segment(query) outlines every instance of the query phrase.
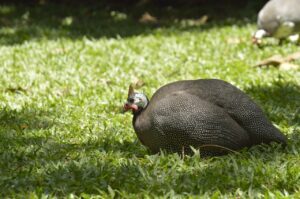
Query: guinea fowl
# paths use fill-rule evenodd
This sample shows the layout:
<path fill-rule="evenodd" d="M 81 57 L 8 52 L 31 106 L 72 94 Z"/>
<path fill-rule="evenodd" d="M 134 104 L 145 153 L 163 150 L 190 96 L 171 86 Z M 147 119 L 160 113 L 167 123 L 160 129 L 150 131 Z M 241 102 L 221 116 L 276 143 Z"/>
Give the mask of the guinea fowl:
<path fill-rule="evenodd" d="M 260 11 L 258 15 L 257 26 L 258 24 L 258 30 L 254 33 L 253 38 L 253 43 L 260 44 L 262 37 L 273 37 L 281 39 L 291 36 L 290 39 L 293 40 L 298 40 L 300 31 L 300 0 L 269 0 L 266 4 Z"/>
<path fill-rule="evenodd" d="M 220 155 L 232 150 L 237 150 L 254 145 L 264 143 L 277 142 L 286 145 L 286 137 L 277 129 L 272 124 L 265 116 L 260 108 L 244 93 L 234 86 L 224 81 L 215 79 L 201 79 L 197 80 L 188 80 L 173 82 L 162 87 L 156 91 L 150 101 L 144 94 L 135 92 L 131 86 L 129 90 L 127 101 L 124 106 L 125 111 L 132 110 L 133 114 L 133 127 L 141 143 L 146 146 L 154 153 L 164 150 L 169 152 L 188 153 L 192 153 L 191 146 L 196 149 L 200 149 L 200 155 Z M 224 151 L 223 149 L 229 149 Z"/>

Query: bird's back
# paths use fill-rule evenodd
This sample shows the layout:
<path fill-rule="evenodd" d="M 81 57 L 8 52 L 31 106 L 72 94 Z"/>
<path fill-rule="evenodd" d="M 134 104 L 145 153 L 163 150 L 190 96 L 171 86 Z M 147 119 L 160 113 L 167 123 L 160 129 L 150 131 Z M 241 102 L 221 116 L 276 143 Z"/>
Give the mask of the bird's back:
<path fill-rule="evenodd" d="M 185 151 L 189 151 L 189 146 L 192 146 L 196 148 L 206 145 L 213 145 L 220 146 L 235 150 L 250 146 L 250 139 L 247 133 L 235 120 L 230 117 L 224 109 L 208 101 L 202 99 L 195 95 L 180 91 L 175 91 L 149 105 L 149 110 L 152 114 L 152 128 L 151 132 L 155 132 L 159 134 L 160 138 L 164 141 L 161 148 L 164 148 L 171 151 L 178 151 L 182 150 L 182 147 L 185 147 Z"/>
<path fill-rule="evenodd" d="M 172 93 L 180 91 L 190 95 L 195 96 L 204 101 L 206 101 L 220 108 L 221 108 L 247 132 L 251 140 L 251 144 L 268 143 L 273 141 L 285 144 L 286 140 L 285 136 L 276 128 L 272 124 L 265 116 L 260 107 L 243 92 L 241 90 L 230 84 L 221 80 L 213 79 L 201 79 L 199 80 L 190 80 L 180 81 L 168 84 L 160 88 L 153 96 L 151 100 L 153 107 L 162 99 L 163 99 Z"/>

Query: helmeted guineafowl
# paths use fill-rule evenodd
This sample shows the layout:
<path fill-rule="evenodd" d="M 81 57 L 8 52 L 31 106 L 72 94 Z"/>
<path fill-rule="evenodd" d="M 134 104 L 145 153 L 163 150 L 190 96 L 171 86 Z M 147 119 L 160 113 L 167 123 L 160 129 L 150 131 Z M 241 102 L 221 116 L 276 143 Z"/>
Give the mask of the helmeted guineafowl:
<path fill-rule="evenodd" d="M 171 152 L 188 153 L 192 152 L 190 146 L 200 150 L 201 154 L 206 155 L 216 155 L 225 153 L 222 149 L 237 150 L 254 145 L 263 143 L 277 142 L 286 145 L 286 137 L 276 128 L 272 124 L 265 116 L 260 108 L 243 92 L 234 86 L 224 81 L 215 79 L 200 79 L 198 80 L 189 80 L 173 82 L 162 87 L 155 92 L 150 101 L 147 98 L 144 94 L 135 92 L 129 88 L 128 99 L 124 106 L 124 110 L 132 110 L 133 114 L 133 127 L 140 141 L 154 153 L 164 150 Z"/>
<path fill-rule="evenodd" d="M 300 36 L 296 34 L 300 34 L 300 0 L 269 0 L 265 5 L 260 11 L 258 15 L 257 26 L 258 24 L 258 30 L 254 33 L 253 38 L 253 43 L 260 43 L 263 37 L 273 37 L 281 39 L 293 35 L 297 36 L 296 38 Z"/>

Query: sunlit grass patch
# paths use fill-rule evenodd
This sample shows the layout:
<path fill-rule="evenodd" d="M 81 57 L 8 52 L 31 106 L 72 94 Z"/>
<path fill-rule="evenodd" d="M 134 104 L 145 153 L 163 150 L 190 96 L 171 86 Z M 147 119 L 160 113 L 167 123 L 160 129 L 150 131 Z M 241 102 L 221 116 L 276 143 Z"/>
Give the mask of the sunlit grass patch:
<path fill-rule="evenodd" d="M 300 77 L 300 70 L 283 71 L 273 68 L 257 68 L 253 67 L 257 62 L 275 54 L 287 55 L 299 50 L 298 46 L 289 43 L 279 46 L 272 40 L 263 49 L 251 45 L 251 35 L 255 28 L 254 21 L 245 18 L 220 21 L 208 21 L 204 25 L 194 26 L 190 20 L 177 24 L 172 18 L 169 25 L 142 25 L 128 12 L 123 11 L 101 10 L 88 8 L 78 9 L 51 5 L 47 7 L 0 7 L 0 14 L 6 17 L 0 28 L 0 161 L 0 192 L 3 196 L 14 197 L 30 196 L 35 197 L 49 196 L 90 197 L 114 197 L 141 198 L 147 195 L 151 197 L 193 197 L 265 198 L 299 197 L 300 185 Z M 246 92 L 261 106 L 268 117 L 289 139 L 288 145 L 284 150 L 277 146 L 260 146 L 227 156 L 203 159 L 197 155 L 182 158 L 176 154 L 150 155 L 137 139 L 132 126 L 130 114 L 122 114 L 120 110 L 126 98 L 128 85 L 139 78 L 145 85 L 140 89 L 150 96 L 162 85 L 178 79 L 218 78 L 228 81 Z"/>

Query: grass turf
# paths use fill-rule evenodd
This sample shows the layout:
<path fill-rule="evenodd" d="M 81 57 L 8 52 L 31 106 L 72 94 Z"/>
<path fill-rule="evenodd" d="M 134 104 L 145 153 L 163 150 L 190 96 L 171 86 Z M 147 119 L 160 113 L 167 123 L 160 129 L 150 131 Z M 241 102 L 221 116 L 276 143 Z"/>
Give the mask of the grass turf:
<path fill-rule="evenodd" d="M 199 25 L 189 17 L 181 19 L 167 18 L 159 25 L 141 25 L 133 14 L 99 6 L 73 7 L 52 4 L 31 6 L 8 4 L 1 4 L 0 9 L 1 20 L 0 35 L 0 128 L 0 192 L 2 196 L 39 198 L 44 197 L 64 197 L 75 198 L 106 197 L 139 198 L 160 197 L 173 198 L 177 197 L 232 198 L 295 198 L 300 196 L 300 70 L 283 71 L 273 68 L 264 69 L 251 67 L 260 60 L 275 54 L 285 55 L 300 50 L 298 46 L 288 43 L 278 46 L 272 38 L 267 45 L 261 49 L 250 44 L 251 33 L 256 29 L 253 17 L 230 18 L 223 20 L 212 20 L 203 25 Z M 141 90 L 150 96 L 162 85 L 179 79 L 219 78 L 227 81 L 241 88 L 261 106 L 268 117 L 289 139 L 287 148 L 283 149 L 275 145 L 269 147 L 259 146 L 232 155 L 203 159 L 198 155 L 182 158 L 175 154 L 150 155 L 137 139 L 132 127 L 130 114 L 120 114 L 120 108 L 126 99 L 128 84 L 137 79 L 143 80 L 145 85 Z"/>

